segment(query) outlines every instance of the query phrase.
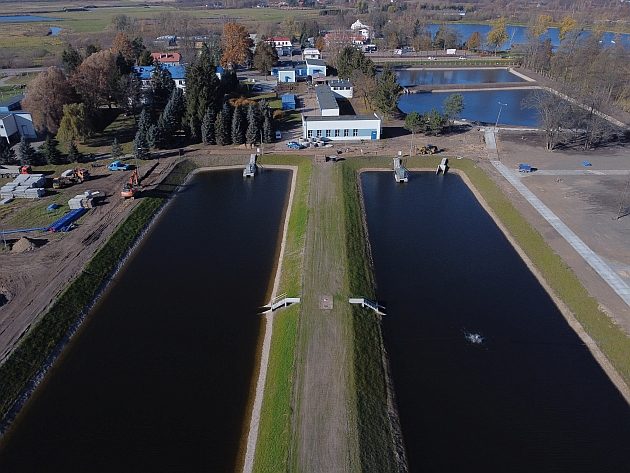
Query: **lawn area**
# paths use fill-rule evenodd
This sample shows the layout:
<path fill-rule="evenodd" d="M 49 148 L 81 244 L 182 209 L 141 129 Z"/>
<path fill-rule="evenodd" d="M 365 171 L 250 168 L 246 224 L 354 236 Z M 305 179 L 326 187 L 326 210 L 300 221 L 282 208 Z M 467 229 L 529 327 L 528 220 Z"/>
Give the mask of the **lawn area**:
<path fill-rule="evenodd" d="M 299 306 L 294 306 L 279 312 L 275 317 L 264 396 L 260 421 L 258 441 L 254 466 L 256 472 L 288 471 L 289 448 L 293 439 L 291 425 L 291 411 L 294 377 L 295 352 L 299 311 Z M 261 160 L 262 164 L 281 164 L 298 166 L 296 185 L 289 221 L 284 256 L 281 266 L 282 274 L 278 292 L 291 295 L 301 294 L 303 254 L 304 243 L 308 214 L 308 195 L 312 169 L 310 159 L 305 157 L 283 157 L 267 155 Z"/>
<path fill-rule="evenodd" d="M 100 123 L 103 129 L 99 131 L 82 143 L 78 143 L 78 150 L 84 154 L 95 153 L 93 154 L 110 153 L 113 139 L 116 138 L 122 146 L 124 154 L 133 152 L 133 141 L 135 134 L 135 128 L 136 124 L 135 117 L 126 115 L 117 110 L 105 111 L 104 115 Z"/>

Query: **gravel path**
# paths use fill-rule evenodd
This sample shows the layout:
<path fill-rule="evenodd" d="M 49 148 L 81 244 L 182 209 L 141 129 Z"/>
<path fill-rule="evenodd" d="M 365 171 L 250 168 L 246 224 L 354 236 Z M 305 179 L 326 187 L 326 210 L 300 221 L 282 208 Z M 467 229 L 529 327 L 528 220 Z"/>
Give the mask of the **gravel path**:
<path fill-rule="evenodd" d="M 351 337 L 351 311 L 347 299 L 345 231 L 341 178 L 341 168 L 331 163 L 314 164 L 309 201 L 309 218 L 306 237 L 302 308 L 300 317 L 296 390 L 296 412 L 294 429 L 296 436 L 294 459 L 298 471 L 309 472 L 336 472 L 359 471 L 358 443 L 353 394 L 352 348 Z M 332 296 L 332 309 L 327 309 L 330 305 L 325 296 Z"/>

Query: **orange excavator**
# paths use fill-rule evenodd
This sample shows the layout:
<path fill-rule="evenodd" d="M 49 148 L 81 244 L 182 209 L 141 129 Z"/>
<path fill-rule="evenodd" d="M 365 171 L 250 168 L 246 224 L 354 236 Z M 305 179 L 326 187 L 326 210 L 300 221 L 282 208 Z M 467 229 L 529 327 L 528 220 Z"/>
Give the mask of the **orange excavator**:
<path fill-rule="evenodd" d="M 141 188 L 138 175 L 137 170 L 134 170 L 130 177 L 129 181 L 124 184 L 121 193 L 122 198 L 134 198 Z"/>

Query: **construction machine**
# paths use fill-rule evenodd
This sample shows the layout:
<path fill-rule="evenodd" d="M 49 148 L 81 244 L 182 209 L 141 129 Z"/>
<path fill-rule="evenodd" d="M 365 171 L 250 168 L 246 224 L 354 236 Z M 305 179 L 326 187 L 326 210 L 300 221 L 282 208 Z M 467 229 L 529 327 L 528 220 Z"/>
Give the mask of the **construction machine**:
<path fill-rule="evenodd" d="M 90 175 L 88 170 L 84 168 L 76 168 L 72 169 L 69 169 L 63 172 L 61 176 L 53 179 L 53 188 L 58 189 L 68 187 L 74 184 L 82 183 L 90 178 Z"/>
<path fill-rule="evenodd" d="M 432 145 L 428 145 L 419 147 L 418 150 L 419 154 L 424 155 L 430 155 L 435 154 L 439 151 L 438 150 L 437 146 Z"/>
<path fill-rule="evenodd" d="M 130 198 L 135 198 L 136 194 L 140 191 L 141 187 L 139 183 L 139 179 L 138 175 L 137 170 L 134 170 L 131 175 L 129 181 L 124 184 L 121 193 L 121 197 L 125 199 Z"/>

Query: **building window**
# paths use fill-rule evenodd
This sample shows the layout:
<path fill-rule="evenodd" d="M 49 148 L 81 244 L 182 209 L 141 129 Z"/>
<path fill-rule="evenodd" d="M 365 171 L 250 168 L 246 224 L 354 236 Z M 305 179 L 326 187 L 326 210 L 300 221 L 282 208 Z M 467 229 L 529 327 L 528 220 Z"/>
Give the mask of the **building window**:
<path fill-rule="evenodd" d="M 343 135 L 344 137 L 348 137 L 349 135 L 349 129 L 344 129 Z"/>
<path fill-rule="evenodd" d="M 340 131 L 339 129 L 335 129 L 334 131 L 334 135 L 335 137 L 339 137 L 340 135 Z"/>
<path fill-rule="evenodd" d="M 352 134 L 353 137 L 357 137 L 358 135 L 358 129 L 353 129 Z"/>
<path fill-rule="evenodd" d="M 316 136 L 319 138 L 323 137 L 322 136 L 322 130 L 316 130 Z"/>
<path fill-rule="evenodd" d="M 330 138 L 331 134 L 331 130 L 325 130 L 325 136 L 326 138 Z"/>
<path fill-rule="evenodd" d="M 313 136 L 313 132 L 312 130 L 308 130 L 307 133 L 307 138 L 312 138 Z"/>

